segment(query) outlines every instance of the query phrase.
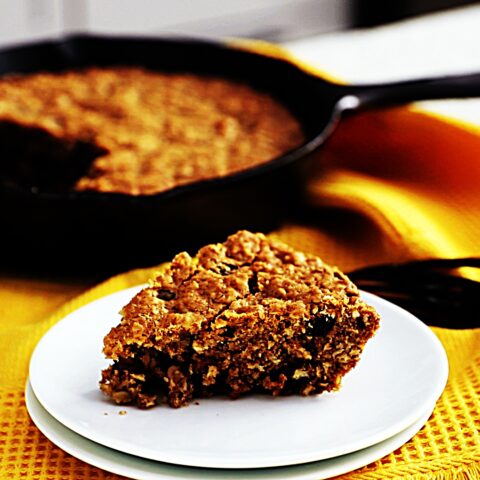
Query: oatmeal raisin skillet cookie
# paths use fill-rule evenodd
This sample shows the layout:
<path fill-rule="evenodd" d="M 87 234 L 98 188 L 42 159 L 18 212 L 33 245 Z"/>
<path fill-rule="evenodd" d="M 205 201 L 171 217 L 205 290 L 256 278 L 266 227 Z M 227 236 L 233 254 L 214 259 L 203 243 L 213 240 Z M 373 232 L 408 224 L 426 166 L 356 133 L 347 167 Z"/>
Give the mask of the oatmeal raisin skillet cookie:
<path fill-rule="evenodd" d="M 186 184 L 236 173 L 267 162 L 302 144 L 305 139 L 299 122 L 287 108 L 273 97 L 246 84 L 224 78 L 182 73 L 157 72 L 138 67 L 101 67 L 61 72 L 44 72 L 0 77 L 0 157 L 15 158 L 15 162 L 0 162 L 0 185 L 28 186 L 38 191 L 84 191 L 133 195 L 154 195 Z"/>
<path fill-rule="evenodd" d="M 104 339 L 104 354 L 114 362 L 102 372 L 100 388 L 117 403 L 137 405 L 146 408 L 165 401 L 172 407 L 181 407 L 196 397 L 226 394 L 234 398 L 251 391 L 279 395 L 299 394 L 306 396 L 339 389 L 343 376 L 356 365 L 367 341 L 373 336 L 379 325 L 379 317 L 375 310 L 360 299 L 358 290 L 345 275 L 316 257 L 298 252 L 261 234 L 241 231 L 229 237 L 223 244 L 206 245 L 193 259 L 186 253 L 179 253 L 167 268 L 123 308 L 121 323 L 110 331 Z"/>

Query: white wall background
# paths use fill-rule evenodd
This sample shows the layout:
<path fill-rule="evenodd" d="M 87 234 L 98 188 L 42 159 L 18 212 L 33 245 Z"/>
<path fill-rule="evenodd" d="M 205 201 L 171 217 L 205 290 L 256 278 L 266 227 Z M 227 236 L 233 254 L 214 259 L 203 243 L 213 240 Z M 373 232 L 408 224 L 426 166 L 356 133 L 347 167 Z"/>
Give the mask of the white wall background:
<path fill-rule="evenodd" d="M 11 43 L 24 40 L 26 38 L 36 38 L 57 33 L 61 28 L 62 22 L 61 15 L 60 0 L 0 0 L 0 43 Z"/>
<path fill-rule="evenodd" d="M 347 27 L 350 22 L 349 0 L 0 0 L 0 43 L 14 43 L 44 36 L 53 36 L 64 32 L 81 31 L 151 35 L 168 34 L 172 33 L 195 36 L 245 36 L 278 41 L 283 41 L 322 32 L 330 32 Z"/>

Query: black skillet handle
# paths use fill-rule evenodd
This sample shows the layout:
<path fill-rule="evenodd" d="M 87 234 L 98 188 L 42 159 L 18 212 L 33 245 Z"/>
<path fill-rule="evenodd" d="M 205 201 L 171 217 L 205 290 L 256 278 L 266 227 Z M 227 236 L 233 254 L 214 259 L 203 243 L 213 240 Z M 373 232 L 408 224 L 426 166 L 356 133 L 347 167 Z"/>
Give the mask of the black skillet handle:
<path fill-rule="evenodd" d="M 478 273 L 480 272 L 480 257 L 469 257 L 465 258 L 442 258 L 415 260 L 401 263 L 380 264 L 368 266 L 349 272 L 349 277 L 360 288 L 380 296 L 406 309 L 414 314 L 428 325 L 459 329 L 474 328 L 480 328 L 480 317 L 478 313 L 478 300 L 480 296 L 480 281 L 462 276 L 459 272 L 459 268 L 467 267 Z"/>
<path fill-rule="evenodd" d="M 375 85 L 355 85 L 339 86 L 339 98 L 338 106 L 342 111 L 346 110 L 399 105 L 415 101 L 435 99 L 480 97 L 480 73 L 457 75 L 422 79 Z"/>

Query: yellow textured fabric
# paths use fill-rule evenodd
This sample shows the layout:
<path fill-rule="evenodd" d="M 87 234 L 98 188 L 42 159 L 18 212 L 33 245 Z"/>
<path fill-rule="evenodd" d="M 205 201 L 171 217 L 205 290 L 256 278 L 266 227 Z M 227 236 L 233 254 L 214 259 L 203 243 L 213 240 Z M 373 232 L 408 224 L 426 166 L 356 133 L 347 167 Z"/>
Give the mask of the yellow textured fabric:
<path fill-rule="evenodd" d="M 347 271 L 367 264 L 434 256 L 455 256 L 480 255 L 480 137 L 473 128 L 461 128 L 408 109 L 391 110 L 358 114 L 342 122 L 330 141 L 318 156 L 315 171 L 311 178 L 308 198 L 313 212 L 308 221 L 288 224 L 270 234 L 298 248 L 319 255 Z M 115 479 L 119 477 L 88 465 L 68 455 L 48 441 L 33 425 L 26 412 L 23 393 L 30 355 L 35 344 L 49 327 L 69 312 L 90 301 L 111 292 L 142 282 L 155 272 L 155 268 L 133 271 L 109 279 L 89 290 L 99 280 L 95 278 L 79 279 L 48 278 L 2 272 L 0 278 L 0 479 L 62 480 L 67 479 Z M 426 426 L 407 444 L 379 461 L 341 477 L 347 479 L 480 479 L 480 329 L 458 331 L 434 328 L 448 355 L 450 367 L 448 384 Z"/>

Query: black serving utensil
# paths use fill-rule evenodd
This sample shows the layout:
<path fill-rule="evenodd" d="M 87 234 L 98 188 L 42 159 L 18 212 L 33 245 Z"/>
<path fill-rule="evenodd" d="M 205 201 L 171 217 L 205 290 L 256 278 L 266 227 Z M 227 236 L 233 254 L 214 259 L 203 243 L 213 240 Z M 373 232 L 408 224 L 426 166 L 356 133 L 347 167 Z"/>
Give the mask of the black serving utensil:
<path fill-rule="evenodd" d="M 480 273 L 480 257 L 469 257 L 467 258 L 415 260 L 411 262 L 383 264 L 364 267 L 350 272 L 349 277 L 361 289 L 373 293 L 394 303 L 413 313 L 428 325 L 458 329 L 475 328 L 480 327 L 479 301 L 480 297 L 480 282 L 458 274 L 458 269 L 465 267 L 475 268 Z"/>
<path fill-rule="evenodd" d="M 480 76 L 476 74 L 400 82 L 382 85 L 339 85 L 313 75 L 287 60 L 272 57 L 222 43 L 185 39 L 120 37 L 78 35 L 0 50 L 0 74 L 58 71 L 96 66 L 132 65 L 165 72 L 183 72 L 224 77 L 247 83 L 258 89 L 269 93 L 287 106 L 301 123 L 307 139 L 302 145 L 262 165 L 223 177 L 196 182 L 154 195 L 145 196 L 73 191 L 69 185 L 62 186 L 61 166 L 42 173 L 48 179 L 51 174 L 53 188 L 32 188 L 31 181 L 14 185 L 0 184 L 0 220 L 3 246 L 1 262 L 17 266 L 39 264 L 50 270 L 58 266 L 69 271 L 95 269 L 119 270 L 158 263 L 185 249 L 193 251 L 205 243 L 224 240 L 225 236 L 242 228 L 266 232 L 278 227 L 287 216 L 294 215 L 300 206 L 313 155 L 327 139 L 344 113 L 363 109 L 424 99 L 475 96 L 480 94 Z M 18 161 L 17 151 L 4 151 L 0 140 L 0 181 L 2 176 L 1 164 Z M 78 150 L 79 164 L 86 164 L 95 153 L 83 147 Z M 316 163 L 322 159 L 315 155 Z"/>

